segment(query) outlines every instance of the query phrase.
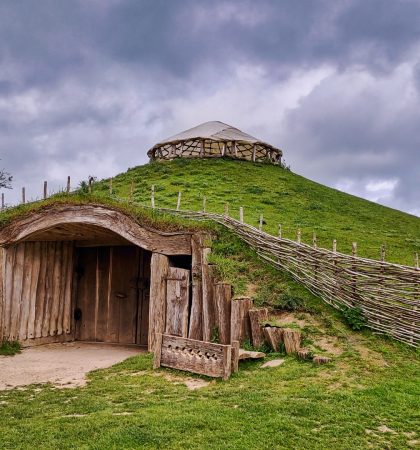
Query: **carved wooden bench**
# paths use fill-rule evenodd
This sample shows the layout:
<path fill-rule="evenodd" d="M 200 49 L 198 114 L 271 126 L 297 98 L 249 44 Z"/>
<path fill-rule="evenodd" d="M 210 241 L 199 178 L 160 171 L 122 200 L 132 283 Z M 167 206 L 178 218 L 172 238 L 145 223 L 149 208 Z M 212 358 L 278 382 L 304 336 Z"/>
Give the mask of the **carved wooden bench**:
<path fill-rule="evenodd" d="M 219 377 L 225 380 L 229 378 L 232 372 L 236 371 L 238 366 L 239 352 L 239 343 L 234 343 L 234 345 L 224 345 L 201 341 L 165 334 L 161 334 L 157 333 L 153 368 L 166 367 L 204 375 L 211 377 Z"/>

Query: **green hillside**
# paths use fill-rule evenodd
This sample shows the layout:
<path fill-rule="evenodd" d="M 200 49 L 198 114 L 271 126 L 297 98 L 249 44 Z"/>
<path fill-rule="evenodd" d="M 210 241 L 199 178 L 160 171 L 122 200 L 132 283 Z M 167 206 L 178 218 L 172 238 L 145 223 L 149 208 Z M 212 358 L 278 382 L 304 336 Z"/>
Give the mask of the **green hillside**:
<path fill-rule="evenodd" d="M 379 259 L 381 245 L 386 244 L 386 261 L 413 266 L 415 252 L 420 252 L 420 218 L 355 197 L 311 181 L 277 166 L 238 161 L 217 159 L 191 160 L 180 159 L 166 162 L 156 162 L 131 169 L 112 180 L 115 195 L 128 198 L 132 183 L 134 183 L 134 200 L 150 204 L 151 185 L 155 185 L 157 206 L 176 207 L 178 192 L 182 192 L 181 209 L 198 210 L 202 208 L 203 196 L 206 196 L 207 211 L 223 213 L 225 203 L 229 203 L 230 215 L 239 218 L 239 206 L 244 207 L 245 221 L 257 226 L 260 214 L 264 214 L 264 230 L 272 234 L 277 234 L 278 224 L 282 224 L 283 236 L 296 240 L 297 229 L 302 228 L 302 242 L 312 243 L 313 231 L 317 236 L 318 246 L 331 248 L 333 239 L 337 239 L 338 251 L 350 254 L 352 242 L 358 242 L 358 256 Z M 97 184 L 96 189 L 106 191 L 109 184 L 105 181 Z"/>

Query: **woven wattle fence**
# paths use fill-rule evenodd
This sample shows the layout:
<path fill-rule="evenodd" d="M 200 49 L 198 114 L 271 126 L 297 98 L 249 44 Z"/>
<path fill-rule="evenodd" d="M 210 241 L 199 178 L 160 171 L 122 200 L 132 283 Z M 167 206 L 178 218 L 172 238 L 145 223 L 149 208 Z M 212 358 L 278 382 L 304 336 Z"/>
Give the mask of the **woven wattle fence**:
<path fill-rule="evenodd" d="M 191 219 L 212 220 L 218 222 L 231 230 L 254 249 L 261 258 L 277 268 L 285 270 L 312 292 L 334 307 L 340 309 L 344 307 L 360 308 L 367 322 L 367 326 L 376 331 L 387 334 L 416 348 L 420 343 L 420 272 L 417 268 L 347 255 L 274 236 L 225 215 L 201 212 L 193 212 L 159 208 L 162 211 Z"/>

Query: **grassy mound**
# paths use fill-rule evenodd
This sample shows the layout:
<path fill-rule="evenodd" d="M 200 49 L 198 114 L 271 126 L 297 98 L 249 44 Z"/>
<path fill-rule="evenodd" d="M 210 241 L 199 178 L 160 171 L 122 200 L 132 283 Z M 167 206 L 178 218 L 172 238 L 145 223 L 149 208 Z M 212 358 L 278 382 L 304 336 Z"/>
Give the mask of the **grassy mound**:
<path fill-rule="evenodd" d="M 317 234 L 318 246 L 331 248 L 333 239 L 337 239 L 339 252 L 350 253 L 352 242 L 358 242 L 358 255 L 379 260 L 381 244 L 385 244 L 387 261 L 413 266 L 415 252 L 420 252 L 420 218 L 358 198 L 316 183 L 277 166 L 224 159 L 212 159 L 196 160 L 180 159 L 166 162 L 156 162 L 131 169 L 113 178 L 113 186 L 116 196 L 127 197 L 134 182 L 134 200 L 150 204 L 151 185 L 155 185 L 157 206 L 175 208 L 179 191 L 182 192 L 181 209 L 201 210 L 203 196 L 207 196 L 207 211 L 223 213 L 225 203 L 229 203 L 230 213 L 233 217 L 239 218 L 239 207 L 244 207 L 246 223 L 257 226 L 260 214 L 264 215 L 265 231 L 276 235 L 281 222 L 284 237 L 296 239 L 297 228 L 302 228 L 302 242 L 311 243 L 313 231 Z M 95 184 L 95 192 L 106 194 L 108 190 L 108 180 Z"/>

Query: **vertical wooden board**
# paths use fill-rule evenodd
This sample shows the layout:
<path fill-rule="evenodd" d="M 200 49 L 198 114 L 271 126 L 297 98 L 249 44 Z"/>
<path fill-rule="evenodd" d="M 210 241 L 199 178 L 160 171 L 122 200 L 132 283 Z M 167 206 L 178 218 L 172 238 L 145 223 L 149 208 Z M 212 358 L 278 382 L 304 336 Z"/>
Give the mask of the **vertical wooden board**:
<path fill-rule="evenodd" d="M 252 339 L 252 343 L 254 348 L 260 348 L 264 341 L 264 334 L 262 326 L 263 326 L 265 321 L 266 323 L 268 319 L 268 308 L 261 308 L 259 309 L 250 309 L 249 311 L 251 330 Z"/>
<path fill-rule="evenodd" d="M 110 284 L 109 282 L 110 276 L 110 247 L 99 247 L 98 250 L 97 279 L 97 288 L 96 321 L 96 327 L 95 338 L 99 341 L 107 341 L 107 335 L 109 315 L 108 306 Z"/>
<path fill-rule="evenodd" d="M 113 271 L 111 290 L 112 290 L 112 299 L 119 308 L 118 338 L 117 343 L 134 344 L 136 340 L 136 333 L 138 301 L 137 285 L 138 279 L 139 249 L 133 246 L 120 246 L 114 248 Z"/>
<path fill-rule="evenodd" d="M 72 307 L 73 289 L 75 289 L 75 285 L 73 284 L 74 274 L 74 258 L 75 248 L 73 242 L 68 242 L 68 253 L 67 264 L 65 270 L 65 287 L 64 296 L 63 319 L 63 333 L 67 334 L 71 333 L 72 323 Z"/>
<path fill-rule="evenodd" d="M 31 296 L 31 290 L 32 272 L 34 264 L 34 243 L 30 242 L 24 243 L 25 249 L 25 253 L 23 267 L 23 280 L 22 293 L 20 314 L 19 325 L 19 331 L 18 336 L 19 340 L 26 340 L 28 333 L 28 325 Z"/>
<path fill-rule="evenodd" d="M 203 248 L 202 255 L 202 307 L 203 313 L 202 318 L 203 340 L 209 342 L 211 339 L 215 324 L 214 313 L 213 286 L 213 278 L 211 266 L 208 263 L 207 258 L 211 251 L 211 248 Z"/>
<path fill-rule="evenodd" d="M 4 293 L 3 320 L 3 334 L 4 338 L 9 339 L 10 325 L 11 306 L 13 291 L 13 269 L 14 261 L 16 253 L 16 246 L 12 246 L 6 249 L 5 260 L 5 270 Z"/>
<path fill-rule="evenodd" d="M 192 295 L 190 316 L 188 337 L 191 339 L 201 340 L 203 338 L 202 321 L 203 312 L 202 307 L 202 241 L 201 237 L 197 235 L 193 235 L 191 239 L 192 255 L 192 271 L 191 275 L 192 279 Z"/>
<path fill-rule="evenodd" d="M 137 336 L 136 343 L 142 345 L 147 345 L 148 333 L 149 309 L 150 281 L 150 265 L 151 253 L 141 249 L 139 273 L 139 307 L 137 331 Z"/>
<path fill-rule="evenodd" d="M 55 244 L 55 250 L 53 262 L 53 266 L 51 267 L 52 275 L 52 288 L 51 286 L 52 294 L 51 293 L 50 322 L 48 334 L 50 336 L 57 335 L 58 331 L 58 319 L 60 306 L 61 288 L 61 272 L 62 268 L 63 246 L 63 242 L 58 240 Z"/>
<path fill-rule="evenodd" d="M 148 343 L 148 350 L 154 353 L 156 340 L 155 333 L 163 333 L 165 326 L 166 304 L 166 282 L 169 266 L 169 260 L 167 256 L 156 253 L 153 253 L 151 259 L 150 289 L 149 318 Z"/>
<path fill-rule="evenodd" d="M 235 340 L 239 341 L 241 345 L 246 339 L 252 338 L 251 337 L 249 314 L 249 311 L 253 305 L 252 299 L 247 297 L 232 299 L 231 310 L 231 342 Z"/>
<path fill-rule="evenodd" d="M 4 319 L 3 315 L 4 311 L 5 289 L 4 291 L 5 283 L 5 270 L 6 250 L 4 247 L 0 247 L 0 342 L 4 339 L 4 332 L 3 327 Z"/>
<path fill-rule="evenodd" d="M 34 242 L 33 245 L 32 270 L 29 297 L 29 310 L 27 326 L 27 338 L 31 339 L 35 337 L 35 327 L 36 309 L 36 305 L 38 286 L 40 276 L 41 258 L 41 242 Z"/>
<path fill-rule="evenodd" d="M 48 267 L 48 243 L 42 241 L 40 251 L 40 269 L 37 287 L 36 291 L 35 318 L 35 330 L 34 337 L 38 338 L 42 336 L 42 328 L 44 316 L 44 310 L 46 302 L 47 277 Z"/>
<path fill-rule="evenodd" d="M 56 247 L 55 242 L 47 242 L 47 247 L 48 251 L 47 258 L 46 285 L 45 294 L 44 317 L 42 327 L 42 337 L 46 337 L 49 336 L 50 329 L 51 309 L 52 311 L 53 298 L 54 268 Z"/>
<path fill-rule="evenodd" d="M 219 331 L 219 342 L 222 344 L 229 344 L 231 341 L 230 335 L 231 317 L 231 305 L 232 287 L 230 284 L 220 283 L 214 285 L 215 314 L 216 321 L 216 325 Z"/>
<path fill-rule="evenodd" d="M 9 340 L 15 340 L 18 338 L 19 328 L 19 323 L 21 306 L 22 298 L 23 276 L 25 252 L 25 243 L 21 243 L 17 244 L 16 255 L 14 262 L 13 269 L 13 291 L 11 305 L 11 312 L 10 325 Z"/>
<path fill-rule="evenodd" d="M 188 319 L 189 297 L 189 270 L 174 267 L 170 267 L 168 273 L 166 299 L 166 322 L 165 333 L 175 336 L 188 337 Z"/>
<path fill-rule="evenodd" d="M 66 274 L 67 268 L 67 263 L 69 251 L 69 243 L 65 241 L 62 242 L 62 247 L 60 263 L 60 285 L 59 302 L 57 320 L 57 335 L 63 334 L 63 325 L 64 303 L 64 299 L 65 295 L 67 272 Z"/>
<path fill-rule="evenodd" d="M 95 310 L 96 288 L 96 276 L 97 254 L 97 248 L 79 248 L 78 251 L 79 255 L 78 262 L 78 269 L 81 274 L 78 281 L 77 302 L 77 308 L 80 308 L 81 312 L 81 318 L 78 324 L 77 329 L 78 334 L 77 338 L 81 340 L 87 340 L 91 341 L 95 340 Z"/>

